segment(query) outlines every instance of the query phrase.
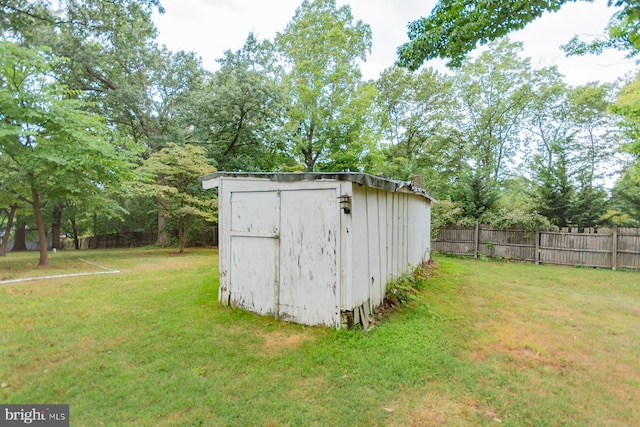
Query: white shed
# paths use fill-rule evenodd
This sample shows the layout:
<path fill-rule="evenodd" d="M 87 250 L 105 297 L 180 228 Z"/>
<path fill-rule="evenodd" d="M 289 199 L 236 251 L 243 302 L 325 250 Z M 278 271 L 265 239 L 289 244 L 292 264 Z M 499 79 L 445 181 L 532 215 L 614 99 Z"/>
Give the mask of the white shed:
<path fill-rule="evenodd" d="M 368 325 L 370 313 L 382 304 L 388 281 L 407 272 L 430 257 L 430 217 L 432 196 L 408 182 L 395 181 L 361 173 L 236 173 L 220 172 L 200 178 L 204 189 L 218 188 L 220 281 L 219 300 L 222 304 L 240 307 L 259 314 L 269 314 L 281 319 L 308 325 L 323 325 L 338 327 L 344 322 Z"/>

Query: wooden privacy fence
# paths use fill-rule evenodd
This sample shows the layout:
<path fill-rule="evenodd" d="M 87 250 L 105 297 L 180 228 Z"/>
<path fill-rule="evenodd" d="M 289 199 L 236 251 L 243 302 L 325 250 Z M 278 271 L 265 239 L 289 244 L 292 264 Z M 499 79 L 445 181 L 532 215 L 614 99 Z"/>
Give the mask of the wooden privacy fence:
<path fill-rule="evenodd" d="M 440 230 L 432 243 L 432 249 L 440 253 L 510 259 L 531 262 L 575 266 L 587 266 L 591 267 L 640 269 L 640 228 L 615 228 L 585 229 L 583 233 L 574 228 L 565 228 L 559 231 L 538 230 L 531 232 L 519 229 L 495 229 L 483 224 L 478 224 L 474 227 L 452 227 Z"/>

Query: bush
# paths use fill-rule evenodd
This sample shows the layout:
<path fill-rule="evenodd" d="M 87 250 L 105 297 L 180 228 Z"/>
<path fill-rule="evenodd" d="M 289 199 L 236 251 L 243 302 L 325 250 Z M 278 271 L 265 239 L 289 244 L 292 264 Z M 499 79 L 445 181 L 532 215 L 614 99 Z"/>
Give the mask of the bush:
<path fill-rule="evenodd" d="M 436 236 L 439 230 L 453 226 L 472 227 L 478 222 L 486 224 L 498 229 L 520 228 L 528 231 L 532 231 L 542 229 L 551 229 L 554 227 L 549 220 L 537 212 L 529 212 L 517 209 L 510 209 L 502 208 L 498 210 L 486 212 L 477 219 L 471 217 L 465 216 L 463 208 L 458 203 L 446 200 L 439 200 L 432 203 L 432 238 Z"/>
<path fill-rule="evenodd" d="M 423 266 L 419 266 L 410 273 L 405 274 L 388 283 L 386 287 L 385 305 L 393 307 L 402 304 L 415 300 L 419 292 L 424 286 L 426 275 L 426 270 Z"/>

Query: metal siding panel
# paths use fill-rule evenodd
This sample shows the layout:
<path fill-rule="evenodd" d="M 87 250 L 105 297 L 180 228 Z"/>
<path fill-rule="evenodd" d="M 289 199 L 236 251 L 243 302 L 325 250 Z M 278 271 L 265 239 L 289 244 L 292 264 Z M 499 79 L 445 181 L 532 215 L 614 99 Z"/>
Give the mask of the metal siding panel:
<path fill-rule="evenodd" d="M 303 324 L 316 325 L 339 326 L 340 320 L 338 279 L 339 275 L 337 255 L 339 214 L 338 193 L 337 188 L 299 191 L 281 191 L 281 209 L 280 272 L 279 313 L 281 318 L 295 321 Z"/>
<path fill-rule="evenodd" d="M 410 233 L 409 256 L 409 263 L 414 266 L 419 264 L 422 262 L 423 254 L 423 248 L 424 216 L 424 211 L 415 198 L 411 197 L 408 201 L 409 205 L 409 212 L 408 217 Z"/>
<path fill-rule="evenodd" d="M 400 222 L 402 205 L 402 195 L 398 193 L 394 193 L 394 197 L 395 201 L 394 206 L 394 215 L 393 219 L 394 229 L 394 238 L 393 255 L 394 261 L 393 272 L 395 278 L 401 274 L 402 254 L 402 245 L 403 241 L 401 220 Z"/>

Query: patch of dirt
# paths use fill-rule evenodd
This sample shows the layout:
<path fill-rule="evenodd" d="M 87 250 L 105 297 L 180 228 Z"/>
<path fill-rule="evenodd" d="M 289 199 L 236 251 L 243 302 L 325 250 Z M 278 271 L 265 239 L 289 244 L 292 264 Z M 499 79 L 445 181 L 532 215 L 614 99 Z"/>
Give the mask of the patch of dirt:
<path fill-rule="evenodd" d="M 316 337 L 304 333 L 286 334 L 281 331 L 276 331 L 272 332 L 267 332 L 262 334 L 264 341 L 262 348 L 263 352 L 267 354 L 274 354 L 286 349 L 296 349 L 306 342 L 314 341 Z"/>
<path fill-rule="evenodd" d="M 389 425 L 404 425 L 425 427 L 447 425 L 472 425 L 479 415 L 490 420 L 499 419 L 492 408 L 486 407 L 477 401 L 463 398 L 459 401 L 453 400 L 441 393 L 435 392 L 427 392 L 418 396 L 414 396 L 403 402 L 399 405 L 390 405 L 389 408 L 393 408 L 393 414 L 403 414 L 409 421 L 408 425 L 404 420 L 391 421 Z"/>

